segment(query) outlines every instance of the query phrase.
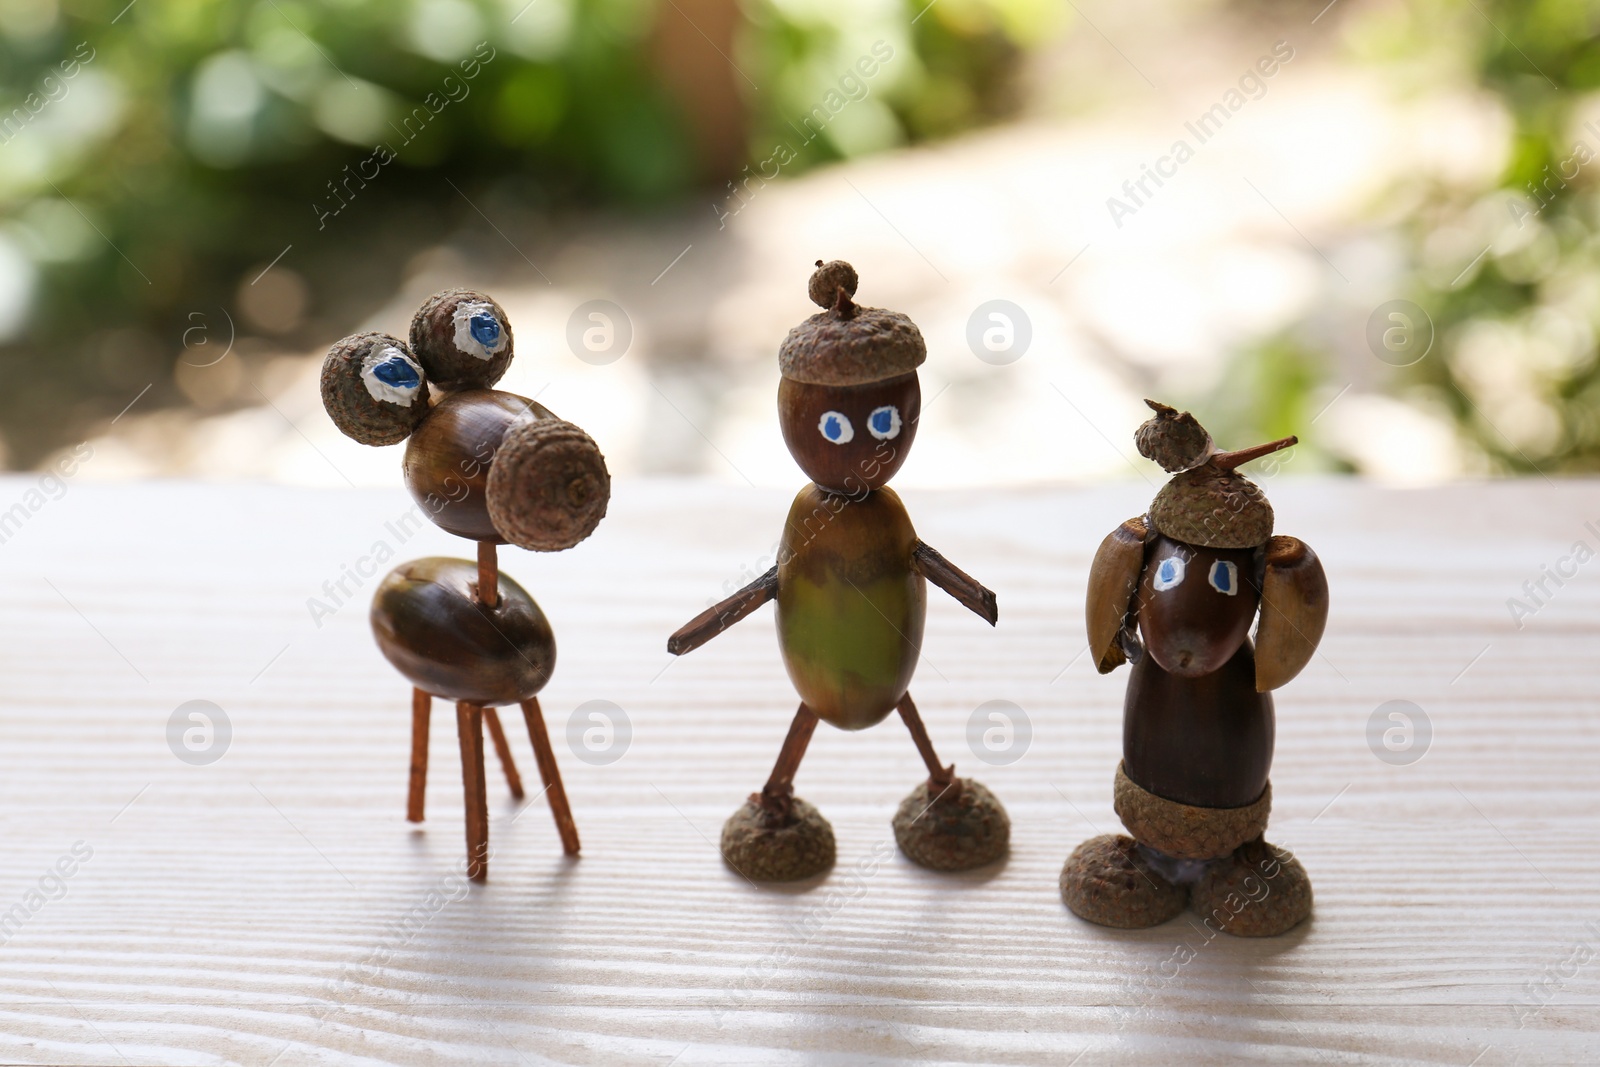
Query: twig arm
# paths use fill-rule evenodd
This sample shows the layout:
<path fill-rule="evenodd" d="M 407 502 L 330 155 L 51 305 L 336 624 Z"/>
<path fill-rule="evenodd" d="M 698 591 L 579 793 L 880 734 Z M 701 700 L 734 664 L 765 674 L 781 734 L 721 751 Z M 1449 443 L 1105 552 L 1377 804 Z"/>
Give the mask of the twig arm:
<path fill-rule="evenodd" d="M 669 638 L 667 648 L 670 654 L 683 655 L 701 646 L 775 597 L 778 591 L 777 567 L 773 566 L 770 570 L 742 589 L 698 615 Z"/>
<path fill-rule="evenodd" d="M 936 550 L 919 539 L 913 553 L 912 564 L 916 571 L 993 626 L 997 620 L 998 611 L 996 594 L 951 563 Z"/>

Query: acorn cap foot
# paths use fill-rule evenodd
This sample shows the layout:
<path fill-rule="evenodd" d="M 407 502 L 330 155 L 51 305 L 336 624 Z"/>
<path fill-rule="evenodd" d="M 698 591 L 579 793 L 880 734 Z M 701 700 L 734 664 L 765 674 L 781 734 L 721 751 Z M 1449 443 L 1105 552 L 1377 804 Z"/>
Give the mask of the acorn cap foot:
<path fill-rule="evenodd" d="M 1005 856 L 1009 846 L 1010 821 L 1003 805 L 985 786 L 971 779 L 958 779 L 960 787 L 941 799 L 938 791 L 930 792 L 930 783 L 924 779 L 901 803 L 893 820 L 895 838 L 902 852 L 921 866 L 940 871 L 962 871 L 984 866 Z"/>
<path fill-rule="evenodd" d="M 767 827 L 767 815 L 758 803 L 749 800 L 725 822 L 721 836 L 721 851 L 725 862 L 738 873 L 755 882 L 785 882 L 804 879 L 828 870 L 835 864 L 836 848 L 832 827 L 814 806 L 798 797 L 793 797 L 791 809 L 791 820 L 788 825 L 775 829 Z"/>
<path fill-rule="evenodd" d="M 1312 890 L 1309 877 L 1298 859 L 1259 838 L 1240 847 L 1230 856 L 1214 862 L 1193 888 L 1189 906 L 1211 927 L 1239 937 L 1269 937 L 1285 933 L 1311 914 Z"/>
<path fill-rule="evenodd" d="M 1060 877 L 1060 891 L 1069 909 L 1080 918 L 1105 926 L 1124 929 L 1140 929 L 1161 925 L 1184 911 L 1189 895 L 1183 888 L 1168 881 L 1152 868 L 1130 836 L 1106 834 L 1088 839 L 1077 847 L 1064 865 Z"/>

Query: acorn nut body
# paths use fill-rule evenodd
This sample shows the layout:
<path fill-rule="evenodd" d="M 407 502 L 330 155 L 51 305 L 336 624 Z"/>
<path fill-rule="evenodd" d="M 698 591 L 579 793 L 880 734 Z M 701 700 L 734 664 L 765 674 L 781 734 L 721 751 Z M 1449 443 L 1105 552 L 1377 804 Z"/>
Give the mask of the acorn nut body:
<path fill-rule="evenodd" d="M 517 583 L 501 573 L 497 583 L 498 604 L 490 610 L 472 596 L 478 573 L 476 562 L 430 556 L 399 565 L 384 578 L 375 592 L 369 618 L 381 653 L 416 687 L 443 698 L 487 707 L 514 704 L 537 695 L 554 669 L 556 651 L 552 628 L 536 601 Z"/>
<path fill-rule="evenodd" d="M 547 409 L 528 399 L 506 392 L 483 389 L 451 393 L 442 398 L 408 442 L 403 465 L 404 479 L 412 495 L 436 524 L 451 533 L 478 541 L 505 542 L 490 518 L 486 497 L 490 468 L 505 435 L 520 422 L 530 418 L 555 419 Z"/>

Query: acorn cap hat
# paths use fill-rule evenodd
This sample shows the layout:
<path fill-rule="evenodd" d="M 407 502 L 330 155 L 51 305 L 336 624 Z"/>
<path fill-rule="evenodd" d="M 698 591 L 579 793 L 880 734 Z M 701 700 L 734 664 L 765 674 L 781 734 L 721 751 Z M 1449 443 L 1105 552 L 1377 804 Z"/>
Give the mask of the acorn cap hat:
<path fill-rule="evenodd" d="M 811 299 L 824 309 L 792 329 L 779 348 L 779 369 L 783 376 L 797 382 L 827 386 L 865 385 L 913 372 L 926 360 L 926 344 L 917 326 L 903 313 L 857 305 L 852 300 L 859 280 L 854 269 L 842 259 L 824 263 L 818 259 L 807 289 Z"/>

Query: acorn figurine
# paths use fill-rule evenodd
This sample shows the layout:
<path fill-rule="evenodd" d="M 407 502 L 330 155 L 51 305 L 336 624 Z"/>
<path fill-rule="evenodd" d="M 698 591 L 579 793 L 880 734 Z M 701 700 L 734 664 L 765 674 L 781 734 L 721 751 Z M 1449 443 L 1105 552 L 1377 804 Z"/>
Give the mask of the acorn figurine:
<path fill-rule="evenodd" d="M 771 599 L 776 601 L 777 632 L 787 672 L 802 700 L 767 784 L 725 823 L 720 848 L 728 865 L 752 880 L 789 881 L 820 873 L 833 865 L 836 849 L 832 827 L 815 808 L 794 794 L 794 777 L 819 719 L 845 730 L 865 730 L 898 710 L 930 774 L 900 805 L 892 824 L 899 847 L 915 862 L 937 870 L 964 870 L 987 864 L 1006 854 L 1010 820 L 990 790 L 940 763 L 908 689 L 919 655 L 926 612 L 926 578 L 993 625 L 998 617 L 995 595 L 918 539 L 899 496 L 885 485 L 903 464 L 916 434 L 920 409 L 919 368 L 927 354 L 918 328 L 902 313 L 856 305 L 857 273 L 844 261 L 818 262 L 809 284 L 809 297 L 824 309 L 791 331 L 780 348 L 778 405 L 781 429 L 789 451 L 810 479 L 791 506 L 773 569 L 680 628 L 668 641 L 668 652 L 679 656 L 697 648 Z"/>
<path fill-rule="evenodd" d="M 434 697 L 455 701 L 463 774 L 469 878 L 487 877 L 488 829 L 483 740 L 486 725 L 514 797 L 525 795 L 496 707 L 520 705 L 565 853 L 576 856 L 580 844 L 537 696 L 555 667 L 553 629 L 532 596 L 498 570 L 497 545 L 509 543 L 540 552 L 569 548 L 586 538 L 605 515 L 611 487 L 603 456 L 589 435 L 527 398 L 489 388 L 504 374 L 513 356 L 513 333 L 502 309 L 489 296 L 455 288 L 429 298 L 412 322 L 409 344 L 386 334 L 362 333 L 337 342 L 326 356 L 321 379 L 323 404 L 342 433 L 367 445 L 407 443 L 403 467 L 407 487 L 426 515 L 443 529 L 478 542 L 477 561 L 432 557 L 401 564 L 376 589 L 369 619 L 381 652 L 413 685 L 412 749 L 407 818 L 423 821 L 431 710 Z"/>
<path fill-rule="evenodd" d="M 1193 415 L 1147 400 L 1155 414 L 1135 435 L 1139 451 L 1173 475 L 1144 516 L 1128 520 L 1106 538 L 1093 560 L 1085 603 L 1089 649 L 1101 674 L 1131 662 L 1124 708 L 1124 755 L 1115 777 L 1114 806 L 1129 834 L 1092 837 L 1075 850 L 1062 869 L 1060 885 L 1067 907 L 1084 919 L 1112 927 L 1143 928 L 1165 922 L 1189 907 L 1217 929 L 1245 937 L 1285 933 L 1311 913 L 1311 884 L 1298 860 L 1264 842 L 1271 796 L 1268 776 L 1275 742 L 1272 692 L 1294 678 L 1313 656 L 1324 631 L 1328 608 L 1327 580 L 1315 552 L 1296 538 L 1273 535 L 1273 512 L 1260 488 L 1236 472 L 1239 466 L 1297 443 L 1295 436 L 1234 452 L 1219 452 Z M 1248 630 L 1260 611 L 1253 645 Z"/>

